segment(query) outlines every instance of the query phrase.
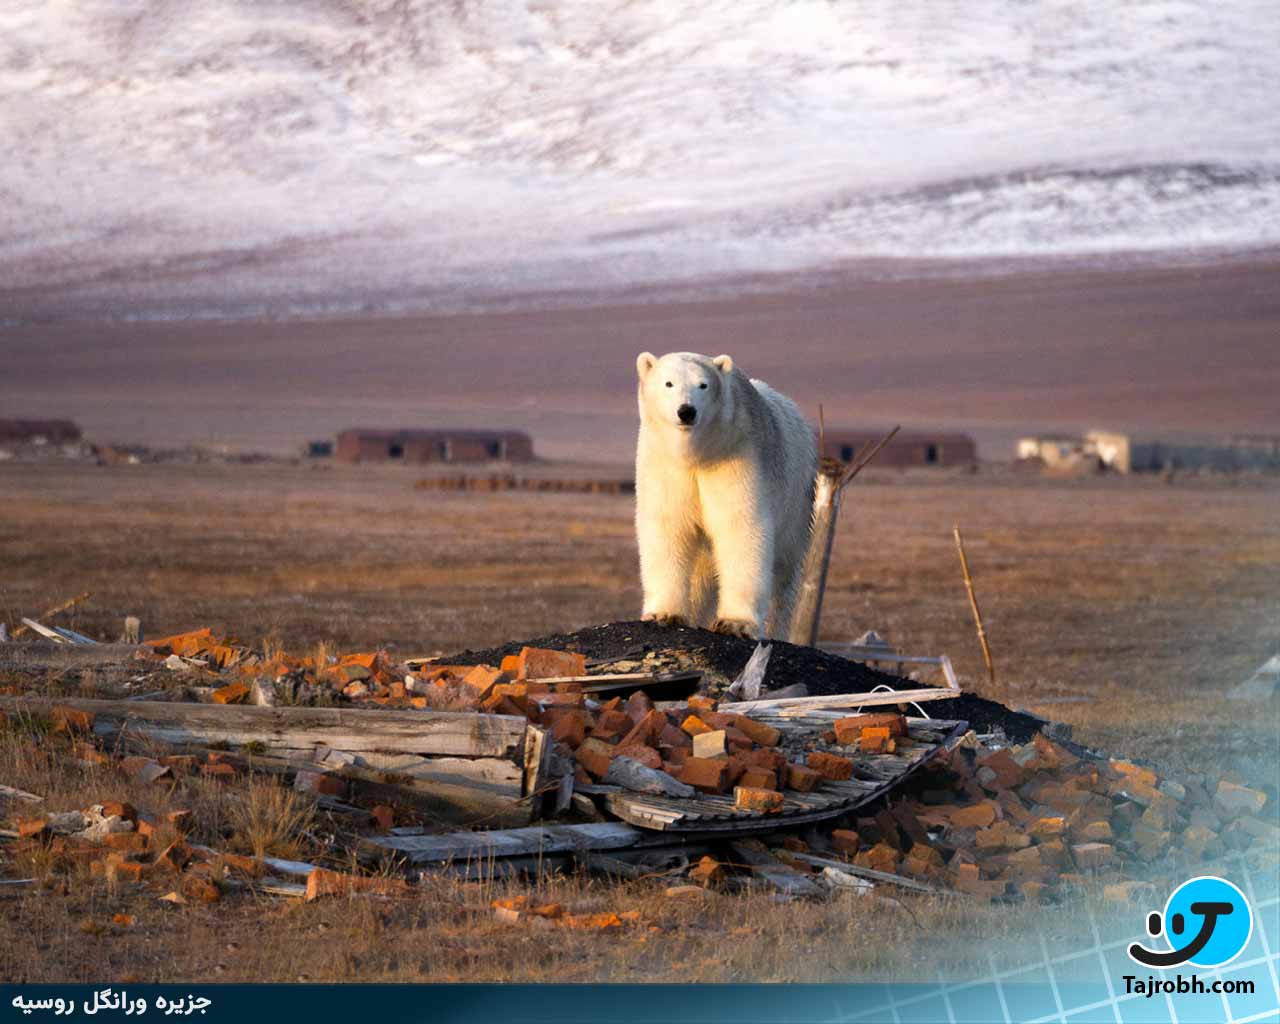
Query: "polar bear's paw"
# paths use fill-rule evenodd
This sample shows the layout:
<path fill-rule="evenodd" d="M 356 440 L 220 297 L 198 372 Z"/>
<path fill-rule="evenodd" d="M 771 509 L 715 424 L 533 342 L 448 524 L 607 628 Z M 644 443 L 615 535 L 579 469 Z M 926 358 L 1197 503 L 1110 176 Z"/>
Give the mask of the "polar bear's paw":
<path fill-rule="evenodd" d="M 748 639 L 757 639 L 757 628 L 755 623 L 749 620 L 720 618 L 716 620 L 711 627 L 713 632 Z"/>
<path fill-rule="evenodd" d="M 689 624 L 685 617 L 677 613 L 650 613 L 642 616 L 643 621 L 653 621 L 665 626 L 688 626 Z"/>

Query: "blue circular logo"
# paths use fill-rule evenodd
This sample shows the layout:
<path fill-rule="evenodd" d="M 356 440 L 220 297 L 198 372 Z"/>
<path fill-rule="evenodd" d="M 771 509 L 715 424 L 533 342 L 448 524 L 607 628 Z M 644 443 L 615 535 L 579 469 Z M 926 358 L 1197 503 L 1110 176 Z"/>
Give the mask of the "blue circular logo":
<path fill-rule="evenodd" d="M 1204 968 L 1221 966 L 1237 958 L 1250 942 L 1253 924 L 1251 910 L 1244 895 L 1236 885 L 1217 876 L 1199 876 L 1183 883 L 1170 896 L 1164 910 L 1164 934 L 1172 949 L 1186 948 L 1206 927 L 1210 932 L 1208 939 L 1186 962 Z"/>

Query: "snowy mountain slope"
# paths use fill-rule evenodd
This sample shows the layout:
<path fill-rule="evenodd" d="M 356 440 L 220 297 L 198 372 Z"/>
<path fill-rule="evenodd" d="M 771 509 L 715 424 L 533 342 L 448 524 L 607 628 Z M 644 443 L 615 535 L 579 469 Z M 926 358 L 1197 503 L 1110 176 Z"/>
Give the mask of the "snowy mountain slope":
<path fill-rule="evenodd" d="M 1119 4 L 1034 0 L 703 0 L 469 0 L 0 0 L 0 125 L 10 146 L 0 169 L 0 318 L 64 314 L 167 315 L 480 305 L 548 289 L 591 290 L 830 265 L 851 258 L 1010 257 L 1252 247 L 1280 243 L 1280 8 L 1271 0 L 1140 0 Z"/>

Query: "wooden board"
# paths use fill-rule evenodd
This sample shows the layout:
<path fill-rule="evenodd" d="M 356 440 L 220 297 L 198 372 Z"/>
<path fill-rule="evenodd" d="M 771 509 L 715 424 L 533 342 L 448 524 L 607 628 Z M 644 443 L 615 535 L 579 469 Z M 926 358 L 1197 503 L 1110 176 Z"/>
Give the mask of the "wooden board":
<path fill-rule="evenodd" d="M 805 794 L 785 789 L 782 809 L 776 812 L 737 809 L 731 796 L 700 794 L 688 799 L 647 796 L 616 789 L 602 794 L 610 812 L 633 826 L 667 833 L 748 835 L 838 817 L 883 795 L 943 750 L 949 749 L 968 729 L 966 722 L 908 719 L 909 743 L 902 745 L 901 753 L 854 756 L 854 778 L 847 781 L 824 780 L 816 790 Z M 770 722 L 783 729 L 793 728 L 785 723 Z"/>
<path fill-rule="evenodd" d="M 94 733 L 112 739 L 133 730 L 161 743 L 204 746 L 226 741 L 232 748 L 260 742 L 270 748 L 303 748 L 322 745 L 336 749 L 484 757 L 512 757 L 522 749 L 527 722 L 523 717 L 465 713 L 278 706 L 272 707 L 72 698 L 0 697 L 0 708 L 45 714 L 56 704 L 94 713 Z"/>
<path fill-rule="evenodd" d="M 437 835 L 372 837 L 361 840 L 360 849 L 364 856 L 397 856 L 414 865 L 559 854 L 582 850 L 604 850 L 628 848 L 654 841 L 653 834 L 626 824 L 610 822 L 580 825 L 553 825 L 501 830 L 450 833 Z"/>
<path fill-rule="evenodd" d="M 821 696 L 761 700 L 724 704 L 719 710 L 730 713 L 750 713 L 750 717 L 756 717 L 755 712 L 766 711 L 782 712 L 821 709 L 849 709 L 850 714 L 863 707 L 880 707 L 956 698 L 959 691 L 949 688 L 922 688 L 895 691 L 860 694 L 840 694 Z"/>

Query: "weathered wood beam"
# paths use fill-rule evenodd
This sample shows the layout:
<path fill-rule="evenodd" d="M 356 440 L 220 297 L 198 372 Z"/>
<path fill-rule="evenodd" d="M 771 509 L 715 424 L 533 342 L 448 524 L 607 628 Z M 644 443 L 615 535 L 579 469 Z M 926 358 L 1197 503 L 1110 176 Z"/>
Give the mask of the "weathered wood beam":
<path fill-rule="evenodd" d="M 111 737 L 130 731 L 160 742 L 204 746 L 223 741 L 234 747 L 258 742 L 269 747 L 304 748 L 322 745 L 336 749 L 484 757 L 513 757 L 523 746 L 527 722 L 523 717 L 429 711 L 358 710 L 314 707 L 209 705 L 183 702 L 157 702 L 74 698 L 0 697 L 0 707 L 22 711 L 47 713 L 55 704 L 93 713 L 95 734 Z"/>
<path fill-rule="evenodd" d="M 748 713 L 752 711 L 773 711 L 777 712 L 868 707 L 927 702 L 932 700 L 955 699 L 960 691 L 949 688 L 925 688 L 892 692 L 864 693 L 851 693 L 820 696 L 763 700 L 725 704 L 722 709 L 734 713 Z"/>

